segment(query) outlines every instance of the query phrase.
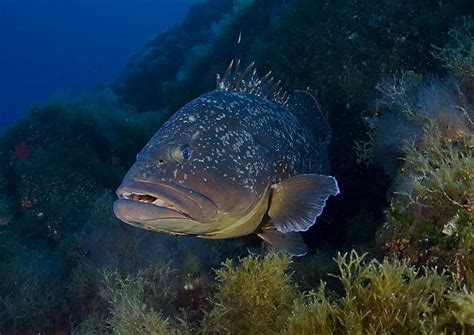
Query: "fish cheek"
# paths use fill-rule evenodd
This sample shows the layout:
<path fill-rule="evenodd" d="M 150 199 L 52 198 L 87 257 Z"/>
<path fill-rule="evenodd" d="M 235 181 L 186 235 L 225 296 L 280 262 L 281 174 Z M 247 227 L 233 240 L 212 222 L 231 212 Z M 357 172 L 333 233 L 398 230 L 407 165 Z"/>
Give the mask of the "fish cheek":
<path fill-rule="evenodd" d="M 272 178 L 272 172 L 271 165 L 268 161 L 260 160 L 258 162 L 252 163 L 241 177 L 227 194 L 223 195 L 229 212 L 234 212 L 245 213 L 253 209 L 258 202 L 267 194 L 267 190 L 270 186 Z"/>
<path fill-rule="evenodd" d="M 243 129 L 232 129 L 220 135 L 212 145 L 205 143 L 195 153 L 194 158 L 204 162 L 196 164 L 196 171 L 189 171 L 187 182 L 194 182 L 197 190 L 215 202 L 221 212 L 228 213 L 244 213 L 252 209 L 268 188 L 272 178 L 272 161 L 269 150 L 264 146 L 250 133 Z"/>

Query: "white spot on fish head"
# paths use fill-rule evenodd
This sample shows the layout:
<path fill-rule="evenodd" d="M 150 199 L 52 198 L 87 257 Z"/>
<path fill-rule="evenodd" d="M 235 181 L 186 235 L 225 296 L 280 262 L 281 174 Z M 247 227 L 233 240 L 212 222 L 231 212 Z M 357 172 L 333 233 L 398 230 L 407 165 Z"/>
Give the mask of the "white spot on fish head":
<path fill-rule="evenodd" d="M 199 136 L 200 132 L 201 131 L 199 131 L 195 132 L 192 136 L 191 139 L 194 140 Z"/>

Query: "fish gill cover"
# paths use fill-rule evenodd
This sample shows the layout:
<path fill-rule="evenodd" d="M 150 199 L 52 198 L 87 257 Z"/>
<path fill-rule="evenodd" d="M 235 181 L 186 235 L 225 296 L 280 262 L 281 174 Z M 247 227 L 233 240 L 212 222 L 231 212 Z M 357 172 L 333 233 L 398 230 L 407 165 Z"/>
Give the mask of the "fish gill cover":
<path fill-rule="evenodd" d="M 29 115 L 1 134 L 0 146 L 0 333 L 21 333 L 130 334 L 251 334 L 444 333 L 471 334 L 474 326 L 473 211 L 473 100 L 474 84 L 472 1 L 312 1 L 308 0 L 264 1 L 208 1 L 191 11 L 185 24 L 155 39 L 132 59 L 130 68 L 111 88 L 71 102 L 57 101 L 32 109 Z M 113 192 L 134 162 L 139 151 L 172 113 L 215 86 L 215 77 L 237 56 L 245 65 L 254 61 L 263 75 L 270 70 L 288 92 L 310 88 L 333 131 L 328 150 L 331 174 L 336 177 L 342 194 L 329 200 L 317 223 L 303 235 L 310 252 L 297 260 L 272 252 L 264 257 L 249 257 L 240 240 L 204 240 L 153 233 L 131 227 L 114 218 L 111 206 L 115 198 Z M 171 45 L 185 45 L 174 53 Z"/>

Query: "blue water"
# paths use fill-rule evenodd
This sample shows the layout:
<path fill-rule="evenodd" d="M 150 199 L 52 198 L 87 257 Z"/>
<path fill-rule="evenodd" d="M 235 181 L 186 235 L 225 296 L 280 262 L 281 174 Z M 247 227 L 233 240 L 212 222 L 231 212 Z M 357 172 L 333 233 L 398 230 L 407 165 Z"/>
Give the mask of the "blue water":
<path fill-rule="evenodd" d="M 44 103 L 54 95 L 65 97 L 75 96 L 100 84 L 112 81 L 123 69 L 127 62 L 128 58 L 156 34 L 178 23 L 184 16 L 192 0 L 0 0 L 0 40 L 2 44 L 0 48 L 0 129 L 27 112 L 29 105 Z"/>

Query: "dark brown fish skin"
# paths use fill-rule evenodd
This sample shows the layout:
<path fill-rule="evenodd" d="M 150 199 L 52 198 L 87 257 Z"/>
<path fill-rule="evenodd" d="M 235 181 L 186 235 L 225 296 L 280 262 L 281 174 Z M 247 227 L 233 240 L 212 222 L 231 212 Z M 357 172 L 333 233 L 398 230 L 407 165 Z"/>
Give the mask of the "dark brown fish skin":
<path fill-rule="evenodd" d="M 197 210 L 183 207 L 179 210 L 194 220 L 208 226 L 193 234 L 203 237 L 215 236 L 215 229 L 222 229 L 222 222 L 232 222 L 255 209 L 257 203 L 268 207 L 269 190 L 272 185 L 290 177 L 302 174 L 323 174 L 327 172 L 328 163 L 325 143 L 319 143 L 312 130 L 299 118 L 286 107 L 264 98 L 243 92 L 215 90 L 201 96 L 187 104 L 172 116 L 158 131 L 139 154 L 135 163 L 125 177 L 117 192 L 119 199 L 127 187 L 135 181 L 145 181 L 150 185 L 174 185 L 207 200 L 196 206 L 207 215 L 197 215 Z M 193 151 L 190 161 L 179 162 L 172 158 L 172 149 L 186 144 Z M 261 209 L 252 220 L 251 227 L 257 227 L 263 215 Z M 241 233 L 237 230 L 227 237 L 233 237 L 248 234 L 250 229 L 246 227 Z M 119 202 L 114 205 L 117 217 L 124 219 Z M 128 212 L 128 223 L 132 222 L 133 213 Z M 183 233 L 179 231 L 162 230 L 171 233 Z M 217 208 L 213 214 L 209 207 Z"/>

